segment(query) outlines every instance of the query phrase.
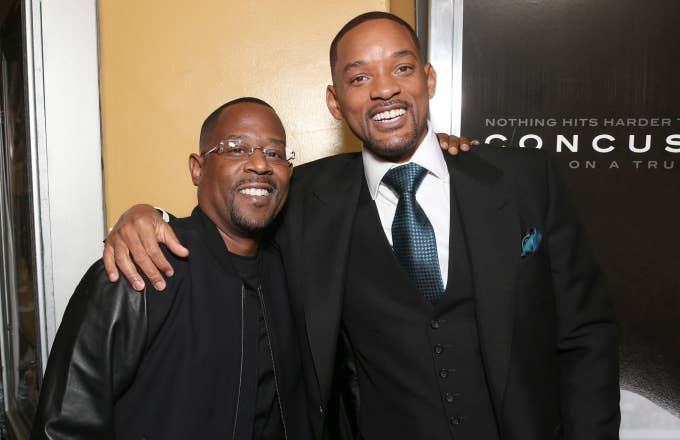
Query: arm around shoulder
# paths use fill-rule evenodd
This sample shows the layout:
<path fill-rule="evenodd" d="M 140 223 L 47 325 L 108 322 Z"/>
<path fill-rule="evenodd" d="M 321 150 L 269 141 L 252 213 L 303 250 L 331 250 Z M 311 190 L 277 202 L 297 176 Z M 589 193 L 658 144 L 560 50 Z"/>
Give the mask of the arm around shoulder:
<path fill-rule="evenodd" d="M 164 290 L 166 283 L 160 271 L 171 277 L 174 272 L 157 243 L 164 243 L 173 254 L 185 258 L 189 253 L 187 249 L 183 247 L 175 235 L 173 230 L 163 219 L 160 213 L 154 208 L 149 205 L 134 205 L 123 214 L 107 237 L 102 258 L 111 281 L 117 281 L 119 277 L 119 269 L 134 287 L 138 290 L 145 288 L 145 282 L 136 269 L 141 269 L 157 290 Z"/>

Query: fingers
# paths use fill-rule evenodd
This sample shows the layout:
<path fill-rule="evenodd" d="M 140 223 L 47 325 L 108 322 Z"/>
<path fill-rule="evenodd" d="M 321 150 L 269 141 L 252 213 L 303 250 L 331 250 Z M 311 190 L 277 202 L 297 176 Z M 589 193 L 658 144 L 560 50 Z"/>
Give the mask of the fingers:
<path fill-rule="evenodd" d="M 158 232 L 161 228 L 166 226 L 162 219 L 158 220 L 153 216 L 151 218 L 142 216 L 135 218 L 131 221 L 123 225 L 119 229 L 119 233 L 127 245 L 134 261 L 139 267 L 156 289 L 160 291 L 165 289 L 166 283 L 161 272 L 172 273 L 172 268 L 160 248 L 157 241 L 159 236 Z M 118 262 L 117 249 L 116 252 L 116 260 L 120 270 L 130 279 L 127 275 L 126 268 L 122 267 Z M 119 260 L 127 267 L 128 263 L 127 258 Z M 132 276 L 138 276 L 133 264 L 132 269 L 134 273 L 130 272 Z M 156 212 L 154 212 L 155 217 L 159 217 Z"/>
<path fill-rule="evenodd" d="M 136 205 L 125 212 L 112 231 L 106 241 L 103 258 L 109 279 L 114 282 L 119 280 L 119 271 L 127 278 L 135 289 L 140 290 L 144 288 L 144 281 L 137 270 L 135 263 L 157 290 L 164 290 L 167 285 L 162 273 L 172 277 L 174 271 L 157 242 L 165 243 L 170 251 L 181 257 L 186 257 L 190 251 L 183 247 L 169 225 L 163 221 L 159 213 L 152 207 L 148 205 Z"/>
<path fill-rule="evenodd" d="M 459 148 L 463 151 L 469 151 L 470 147 L 470 141 L 467 137 L 463 136 L 462 135 L 459 139 L 460 144 Z"/>
<path fill-rule="evenodd" d="M 140 223 L 137 229 L 139 231 L 145 254 L 149 257 L 151 265 L 147 265 L 146 260 L 143 267 L 141 262 L 135 257 L 135 260 L 145 274 L 154 285 L 155 289 L 160 291 L 165 289 L 166 283 L 159 271 L 163 272 L 166 276 L 170 277 L 174 274 L 174 270 L 172 266 L 168 261 L 157 243 L 164 243 L 172 253 L 180 257 L 184 257 L 188 256 L 189 252 L 179 241 L 170 225 L 161 220 L 154 219 L 153 225 L 154 235 L 146 230 L 146 224 Z M 144 254 L 140 258 L 144 258 Z"/>
<path fill-rule="evenodd" d="M 448 135 L 438 134 L 439 141 L 441 147 L 447 151 L 450 155 L 454 156 L 461 152 L 466 152 L 470 150 L 472 146 L 476 146 L 480 145 L 479 140 L 474 140 L 470 141 L 466 136 L 457 137 L 452 135 Z"/>
<path fill-rule="evenodd" d="M 111 282 L 117 282 L 119 278 L 119 273 L 116 265 L 115 264 L 115 260 L 113 247 L 106 240 L 105 244 L 102 258 L 108 277 Z"/>
<path fill-rule="evenodd" d="M 166 224 L 161 228 L 159 240 L 165 244 L 170 251 L 175 255 L 179 257 L 187 257 L 189 254 L 189 250 L 182 245 L 176 236 L 172 228 L 167 224 Z M 171 276 L 173 272 L 171 267 L 170 269 L 170 273 L 166 272 L 166 275 Z"/>
<path fill-rule="evenodd" d="M 135 261 L 157 290 L 161 291 L 165 289 L 166 283 L 162 273 L 171 276 L 174 272 L 172 267 L 166 258 L 159 246 L 155 234 L 151 234 L 141 229 L 140 236 L 141 249 L 133 248 L 131 250 Z"/>
<path fill-rule="evenodd" d="M 468 151 L 471 147 L 472 146 L 476 146 L 480 145 L 480 141 L 475 139 L 471 141 L 466 137 L 461 136 L 463 137 L 460 137 L 460 141 L 461 145 L 460 146 L 462 151 Z"/>
<path fill-rule="evenodd" d="M 444 139 L 440 138 L 440 143 L 441 147 L 447 151 L 450 155 L 454 156 L 458 154 L 461 149 L 466 151 L 470 148 L 466 143 L 468 138 L 462 137 L 456 137 L 458 136 L 444 134 L 442 138 Z"/>
<path fill-rule="evenodd" d="M 444 133 L 436 133 L 437 138 L 439 142 L 440 146 L 443 150 L 447 150 L 450 148 L 457 148 L 458 137 L 454 136 L 449 136 L 448 134 Z M 450 142 L 450 138 L 452 141 L 454 142 Z"/>
<path fill-rule="evenodd" d="M 112 248 L 114 262 L 118 269 L 123 275 L 128 280 L 135 290 L 142 290 L 145 285 L 130 257 L 131 250 L 140 248 L 139 240 L 135 243 L 120 229 L 111 233 L 107 239 L 107 245 Z"/>

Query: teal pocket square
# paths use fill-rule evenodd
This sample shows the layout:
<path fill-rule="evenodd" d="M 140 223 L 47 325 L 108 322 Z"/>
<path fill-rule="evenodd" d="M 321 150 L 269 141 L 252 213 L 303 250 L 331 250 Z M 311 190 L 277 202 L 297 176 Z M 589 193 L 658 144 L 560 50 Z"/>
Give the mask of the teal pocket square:
<path fill-rule="evenodd" d="M 524 257 L 528 255 L 537 251 L 539 247 L 542 238 L 542 234 L 535 228 L 531 227 L 523 238 L 521 244 L 522 248 L 521 257 Z"/>

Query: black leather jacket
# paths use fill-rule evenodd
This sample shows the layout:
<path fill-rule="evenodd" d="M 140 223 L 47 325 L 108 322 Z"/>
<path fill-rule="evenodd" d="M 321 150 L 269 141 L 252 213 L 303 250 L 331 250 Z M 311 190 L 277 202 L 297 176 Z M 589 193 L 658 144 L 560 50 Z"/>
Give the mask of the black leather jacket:
<path fill-rule="evenodd" d="M 235 438 L 234 423 L 243 399 L 238 399 L 242 384 L 242 312 L 243 286 L 225 257 L 224 245 L 215 227 L 197 208 L 190 217 L 173 221 L 173 228 L 192 254 L 186 259 L 178 259 L 165 252 L 176 271 L 162 294 L 150 289 L 141 293 L 134 291 L 126 281 L 109 283 L 101 261 L 94 264 L 81 281 L 69 303 L 53 345 L 43 384 L 31 439 L 148 439 Z M 264 266 L 260 299 L 268 333 L 279 405 L 285 428 L 285 439 L 310 439 L 300 358 L 285 287 L 285 277 L 277 249 L 263 245 L 261 249 Z"/>

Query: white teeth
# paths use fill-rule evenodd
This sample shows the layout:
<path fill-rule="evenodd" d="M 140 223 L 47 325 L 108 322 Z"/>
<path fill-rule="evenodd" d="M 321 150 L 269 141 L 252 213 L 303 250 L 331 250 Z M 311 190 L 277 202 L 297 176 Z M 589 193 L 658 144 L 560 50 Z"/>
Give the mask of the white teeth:
<path fill-rule="evenodd" d="M 386 111 L 375 115 L 371 118 L 376 121 L 381 121 L 389 119 L 394 119 L 401 116 L 406 113 L 406 109 L 396 109 L 394 110 Z"/>
<path fill-rule="evenodd" d="M 245 188 L 238 191 L 240 192 L 240 193 L 245 195 L 254 196 L 268 196 L 270 192 L 266 189 L 254 188 Z"/>

